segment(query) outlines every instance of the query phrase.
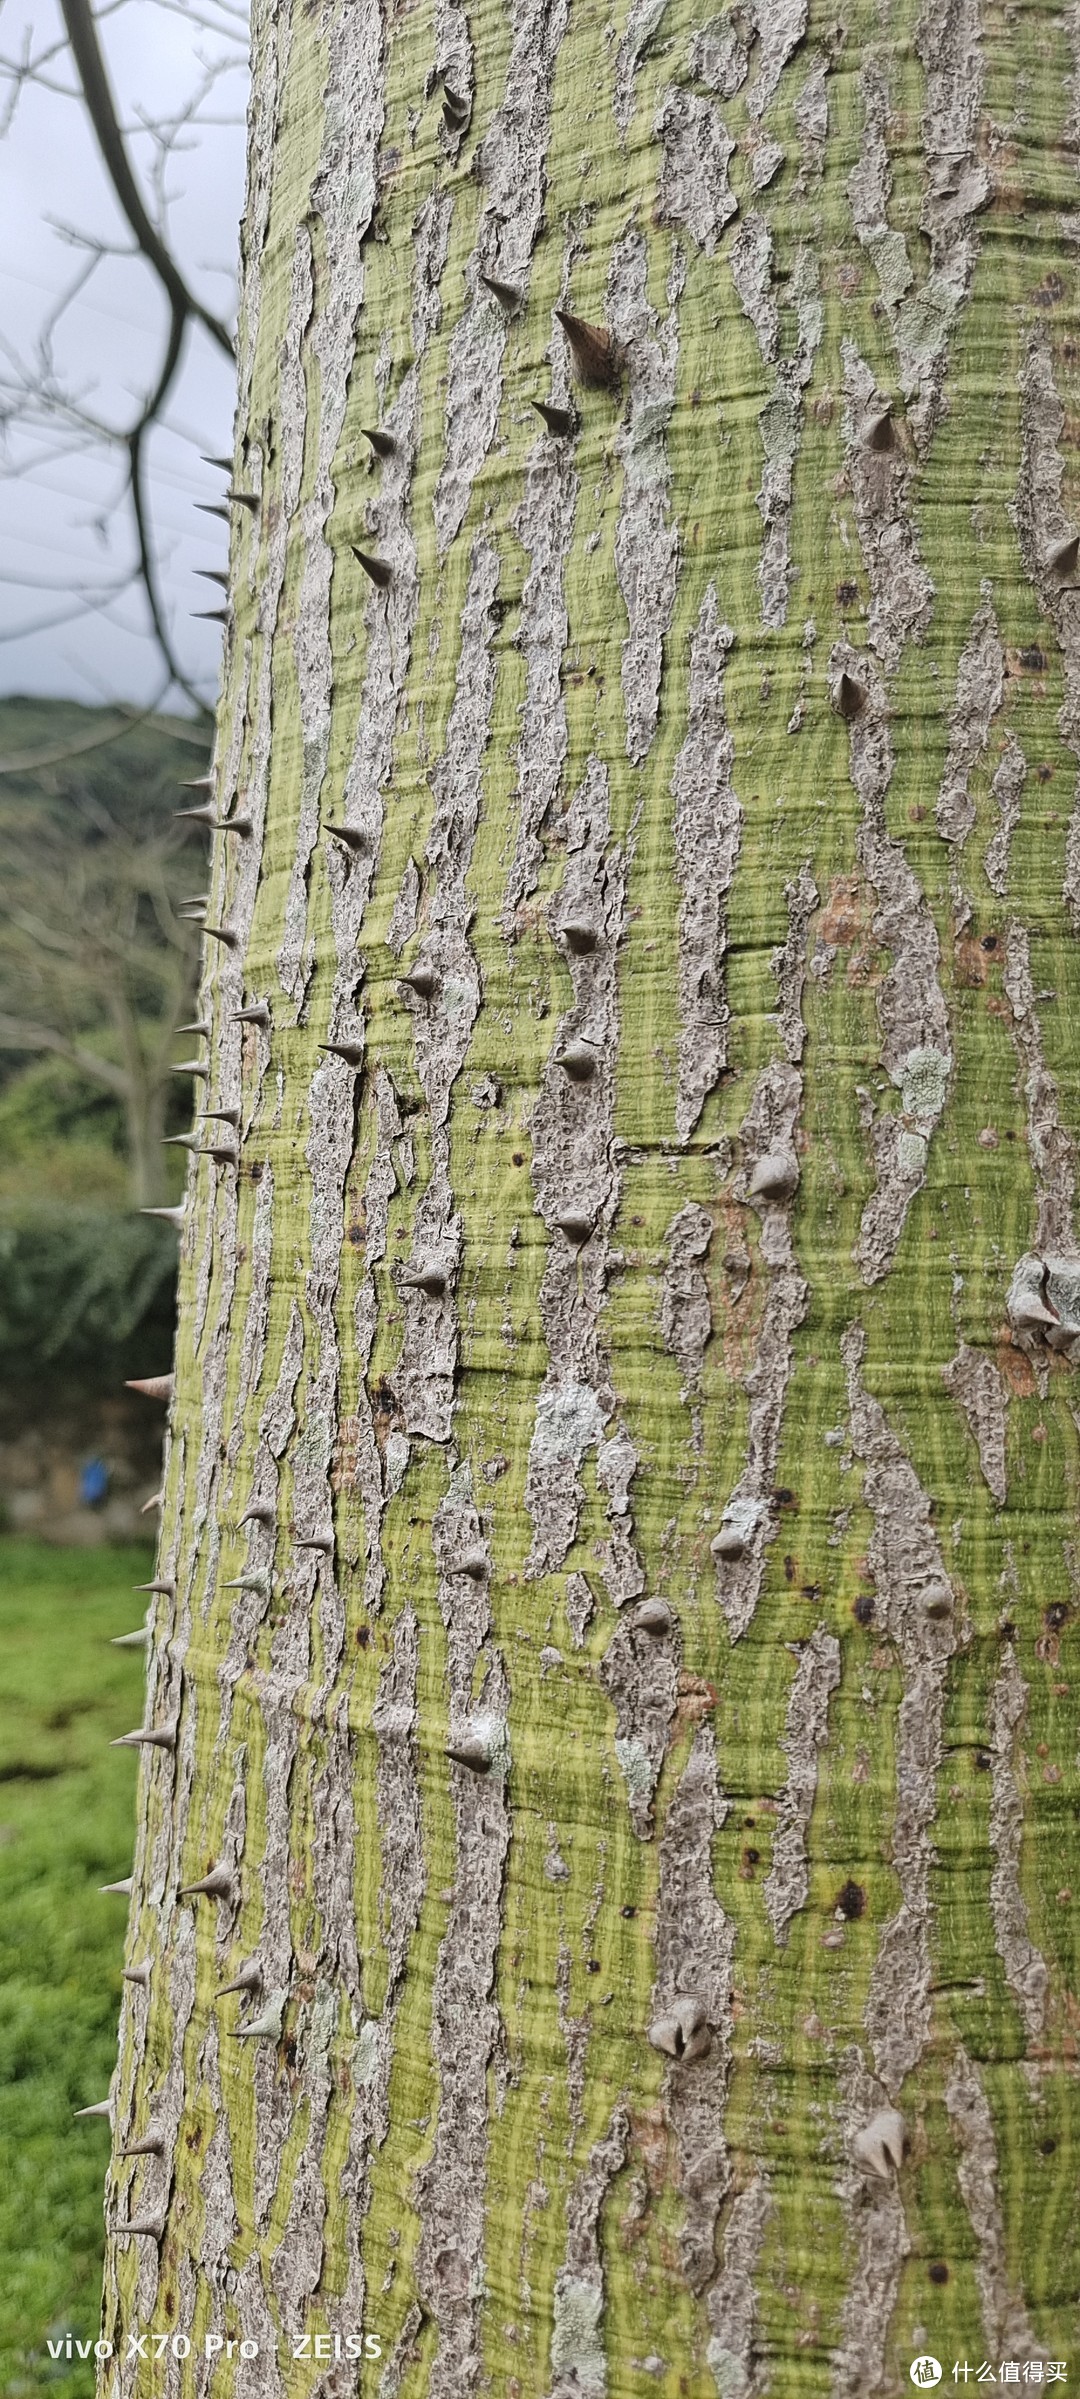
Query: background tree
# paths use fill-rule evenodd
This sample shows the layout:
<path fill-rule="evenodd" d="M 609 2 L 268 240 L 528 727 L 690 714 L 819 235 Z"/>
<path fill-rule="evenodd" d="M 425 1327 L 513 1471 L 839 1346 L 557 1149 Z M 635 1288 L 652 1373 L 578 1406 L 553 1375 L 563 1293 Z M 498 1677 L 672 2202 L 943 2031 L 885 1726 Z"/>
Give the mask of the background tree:
<path fill-rule="evenodd" d="M 107 720 L 90 745 L 83 712 L 73 709 L 50 758 L 43 743 L 0 761 L 0 1052 L 24 1058 L 40 1052 L 58 1058 L 111 1097 L 122 1109 L 132 1198 L 137 1206 L 158 1205 L 165 1196 L 163 1146 L 178 1025 L 191 1016 L 201 895 L 189 886 L 203 872 L 193 826 L 177 817 L 180 776 L 199 767 L 199 747 L 150 725 L 123 728 Z M 19 725 L 18 709 L 5 712 L 9 732 Z"/>
<path fill-rule="evenodd" d="M 217 844 L 203 995 L 211 1099 L 235 1130 L 192 1174 L 149 1672 L 107 2212 L 106 2335 L 151 2323 L 259 2342 L 247 2391 L 354 2389 L 348 2358 L 288 2362 L 308 2333 L 381 2341 L 360 2382 L 386 2395 L 541 2394 L 901 2391 L 913 2353 L 1032 2363 L 1067 2357 L 1077 2301 L 1070 2224 L 1077 2154 L 1074 1386 L 1078 645 L 1071 397 L 1076 354 L 1076 15 L 879 10 L 534 7 L 472 16 L 445 0 L 431 10 L 262 10 L 255 29 L 228 656 L 214 795 L 255 829 Z M 120 2361 L 108 2388 L 150 2390 L 153 2367 Z"/>

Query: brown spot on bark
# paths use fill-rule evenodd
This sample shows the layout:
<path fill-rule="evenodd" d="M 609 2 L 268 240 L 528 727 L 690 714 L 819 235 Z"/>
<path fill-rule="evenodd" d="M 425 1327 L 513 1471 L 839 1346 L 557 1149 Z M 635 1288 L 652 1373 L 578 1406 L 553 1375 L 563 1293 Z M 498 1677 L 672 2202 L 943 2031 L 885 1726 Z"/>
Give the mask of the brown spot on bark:
<path fill-rule="evenodd" d="M 700 1721 L 716 1707 L 718 1695 L 715 1687 L 703 1679 L 684 1671 L 679 1674 L 677 1685 L 678 1695 L 676 1710 L 676 1720 L 682 1724 L 692 1724 Z"/>
<path fill-rule="evenodd" d="M 862 1916 L 866 1907 L 866 1892 L 854 1879 L 847 1879 L 837 1895 L 836 1906 L 847 1920 L 856 1920 Z"/>
<path fill-rule="evenodd" d="M 849 946 L 865 934 L 870 923 L 871 909 L 869 898 L 857 874 L 838 876 L 832 883 L 818 923 L 818 940 L 833 947 Z"/>
<path fill-rule="evenodd" d="M 1032 1397 L 1037 1387 L 1031 1362 L 1019 1351 L 1012 1347 L 1011 1340 L 1002 1338 L 997 1353 L 998 1368 L 1014 1395 L 1020 1397 Z"/>
<path fill-rule="evenodd" d="M 961 988 L 973 988 L 985 985 L 988 973 L 988 962 L 982 941 L 970 934 L 961 934 L 954 943 L 954 958 L 957 983 Z"/>
<path fill-rule="evenodd" d="M 631 2115 L 631 2142 L 639 2152 L 649 2188 L 655 2193 L 663 2190 L 669 2178 L 669 2164 L 671 2157 L 671 2139 L 664 2110 L 659 2106 L 639 2110 Z"/>

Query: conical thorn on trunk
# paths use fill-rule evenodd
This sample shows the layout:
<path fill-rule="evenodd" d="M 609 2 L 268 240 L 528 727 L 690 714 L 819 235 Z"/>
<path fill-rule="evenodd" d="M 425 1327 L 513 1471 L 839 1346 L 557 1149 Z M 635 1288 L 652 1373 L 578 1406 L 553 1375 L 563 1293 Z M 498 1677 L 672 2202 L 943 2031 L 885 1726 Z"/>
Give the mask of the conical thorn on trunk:
<path fill-rule="evenodd" d="M 597 1053 L 591 1045 L 581 1040 L 572 1040 L 557 1054 L 556 1061 L 572 1081 L 585 1082 L 595 1075 L 598 1063 Z"/>
<path fill-rule="evenodd" d="M 155 2155 L 164 2155 L 166 2146 L 164 2131 L 160 2126 L 151 2124 L 142 2138 L 121 2148 L 117 2154 L 121 2159 Z"/>
<path fill-rule="evenodd" d="M 251 1959 L 244 1962 L 239 1969 L 236 1977 L 219 1988 L 215 1993 L 215 1998 L 236 1994 L 251 1994 L 261 1989 L 263 1981 L 262 1968 L 257 1959 Z"/>
<path fill-rule="evenodd" d="M 370 579 L 378 588 L 385 589 L 390 585 L 392 578 L 392 570 L 385 560 L 373 554 L 367 553 L 354 545 L 350 545 L 354 556 Z"/>
<path fill-rule="evenodd" d="M 861 712 L 867 696 L 865 686 L 846 670 L 842 670 L 834 687 L 833 700 L 837 713 L 846 721 L 852 721 Z"/>
<path fill-rule="evenodd" d="M 541 416 L 550 434 L 558 439 L 568 437 L 576 431 L 577 421 L 571 410 L 552 403 L 535 401 L 531 404 Z"/>
<path fill-rule="evenodd" d="M 178 1729 L 178 1719 L 172 1719 L 160 1726 L 142 1726 L 110 1742 L 109 1746 L 150 1746 L 172 1751 L 176 1748 Z"/>
<path fill-rule="evenodd" d="M 419 998 L 426 1001 L 433 997 L 437 988 L 438 979 L 434 969 L 425 962 L 418 961 L 400 976 L 399 980 L 402 985 L 409 989 Z"/>
<path fill-rule="evenodd" d="M 363 1066 L 365 1054 L 363 1045 L 355 1042 L 322 1042 L 317 1045 L 321 1051 L 339 1058 L 355 1070 Z"/>
<path fill-rule="evenodd" d="M 149 1377 L 126 1380 L 125 1387 L 137 1392 L 150 1399 L 168 1402 L 173 1398 L 175 1387 L 175 1377 L 173 1373 Z"/>
<path fill-rule="evenodd" d="M 465 1734 L 447 1744 L 446 1755 L 453 1762 L 477 1774 L 487 1774 L 491 1768 L 492 1760 L 489 1745 L 479 1735 Z"/>
<path fill-rule="evenodd" d="M 353 854 L 362 854 L 370 851 L 371 845 L 368 835 L 358 828 L 340 824 L 327 824 L 323 829 L 325 836 L 339 843 Z"/>
<path fill-rule="evenodd" d="M 205 1896 L 229 1902 L 236 1896 L 236 1881 L 233 1871 L 223 1862 L 213 1867 L 204 1877 L 187 1886 L 180 1886 L 177 1897 L 196 1896 Z"/>
<path fill-rule="evenodd" d="M 894 453 L 900 449 L 900 445 L 893 419 L 892 401 L 875 405 L 868 414 L 863 427 L 863 437 L 866 447 L 873 452 L 881 454 Z"/>
<path fill-rule="evenodd" d="M 481 272 L 480 280 L 507 313 L 512 313 L 520 306 L 523 296 L 522 289 L 518 284 Z"/>
<path fill-rule="evenodd" d="M 233 2028 L 231 2037 L 235 2039 L 263 2039 L 277 2041 L 281 2035 L 286 1997 L 285 1991 L 272 1992 L 265 2008 L 260 2015 L 247 2024 Z"/>
<path fill-rule="evenodd" d="M 608 328 L 592 324 L 567 311 L 556 309 L 555 314 L 567 338 L 575 379 L 586 388 L 609 388 L 620 380 L 624 355 Z"/>

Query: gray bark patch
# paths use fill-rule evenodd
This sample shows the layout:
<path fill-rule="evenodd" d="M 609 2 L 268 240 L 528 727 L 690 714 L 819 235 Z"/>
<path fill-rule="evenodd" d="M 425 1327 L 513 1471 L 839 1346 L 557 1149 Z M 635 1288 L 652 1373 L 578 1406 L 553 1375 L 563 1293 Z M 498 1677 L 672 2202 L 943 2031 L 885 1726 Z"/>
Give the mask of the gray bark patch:
<path fill-rule="evenodd" d="M 961 2045 L 957 2050 L 945 2092 L 945 2102 L 961 2150 L 956 2173 L 978 2249 L 975 2269 L 986 2344 L 995 2356 L 1045 2360 L 1048 2353 L 1034 2336 L 1021 2295 L 1010 2287 L 1007 2271 L 1005 2233 L 998 2192 L 998 2155 L 992 2115 L 977 2069 Z"/>
<path fill-rule="evenodd" d="M 991 1730 L 993 1766 L 990 1837 L 996 1860 L 990 1877 L 990 1900 L 996 1947 L 1021 2015 L 1029 2041 L 1037 2041 L 1042 2036 L 1049 1990 L 1049 1974 L 1045 1960 L 1030 1939 L 1027 1910 L 1019 1877 L 1024 1810 L 1014 1763 L 1014 1743 L 1026 1709 L 1028 1687 L 1021 1674 L 1011 1645 L 1007 1645 L 991 1701 Z"/>
<path fill-rule="evenodd" d="M 738 204 L 728 182 L 728 166 L 736 146 L 715 106 L 681 86 L 669 86 L 662 98 L 653 128 L 663 144 L 664 160 L 660 175 L 658 216 L 661 222 L 684 227 L 707 256 L 714 256 L 726 223 L 737 213 Z"/>
<path fill-rule="evenodd" d="M 1009 1392 L 992 1359 L 961 1341 L 956 1357 L 942 1369 L 943 1380 L 962 1410 L 977 1447 L 982 1475 L 998 1506 L 1004 1506 L 1007 1496 L 1005 1432 Z"/>
<path fill-rule="evenodd" d="M 771 1867 L 763 1888 L 763 1897 L 778 1947 L 785 1945 L 791 1917 L 805 1906 L 809 1891 L 807 1839 L 817 1786 L 817 1754 L 828 1737 L 828 1700 L 840 1681 L 840 1646 L 835 1637 L 820 1624 L 803 1650 L 791 1688 L 782 1746 L 789 1761 L 789 1772 L 774 1835 Z"/>
<path fill-rule="evenodd" d="M 714 1227 L 706 1209 L 688 1202 L 669 1223 L 665 1236 L 667 1254 L 661 1310 L 661 1330 L 665 1345 L 677 1360 L 683 1377 L 683 1399 L 696 1388 L 712 1327 L 711 1307 L 707 1280 L 699 1262 L 705 1258 Z"/>
<path fill-rule="evenodd" d="M 884 690 L 874 675 L 862 708 L 850 723 L 851 777 L 864 809 L 856 844 L 859 862 L 878 898 L 873 923 L 875 937 L 892 952 L 892 966 L 876 994 L 884 1065 L 901 1094 L 902 1113 L 879 1116 L 872 1129 L 876 1174 L 875 1190 L 865 1207 L 854 1255 L 867 1284 L 880 1280 L 892 1265 L 911 1201 L 923 1182 L 930 1140 L 942 1113 L 952 1065 L 947 1009 L 939 980 L 940 951 L 936 929 L 926 898 L 900 844 L 885 829 L 884 802 L 892 775 L 893 755 L 885 714 Z M 867 665 L 841 644 L 830 661 L 834 675 L 846 670 L 866 685 Z"/>
<path fill-rule="evenodd" d="M 688 729 L 674 768 L 676 871 L 680 889 L 679 934 L 679 998 L 681 1018 L 676 1126 L 681 1140 L 690 1136 L 726 1062 L 729 1011 L 722 981 L 726 933 L 725 903 L 735 869 L 742 828 L 742 812 L 733 786 L 734 742 L 726 721 L 723 675 L 734 634 L 720 621 L 714 584 L 708 585 L 691 642 Z"/>
<path fill-rule="evenodd" d="M 747 98 L 747 108 L 751 117 L 761 117 L 775 93 L 785 66 L 807 33 L 807 0 L 751 0 L 747 12 L 755 27 L 758 39 L 757 78 Z"/>
<path fill-rule="evenodd" d="M 485 2185 L 488 2115 L 488 2073 L 499 2035 L 499 2012 L 492 1998 L 499 1941 L 502 1882 L 510 1835 L 509 1799 L 503 1778 L 450 1766 L 457 1839 L 453 1894 L 435 1973 L 431 2041 L 439 2076 L 438 2118 L 432 2155 L 416 2177 L 416 2203 L 422 2226 L 415 2270 L 419 2293 L 439 2328 L 439 2344 L 428 2384 L 434 2399 L 455 2399 L 475 2382 L 480 2363 L 478 2342 L 484 2279 Z M 505 1721 L 509 1692 L 501 1660 L 488 1668 L 481 1705 Z"/>
<path fill-rule="evenodd" d="M 1078 1253 L 1073 1228 L 1076 1181 L 1076 1153 L 1073 1138 L 1061 1118 L 1057 1082 L 1046 1067 L 1036 1006 L 1027 930 L 1015 919 L 1010 919 L 1006 935 L 1004 988 L 1011 1007 L 1013 1036 L 1022 1066 L 1028 1125 L 1028 1144 L 1038 1197 L 1036 1244 L 1042 1250 L 1074 1256 Z"/>
<path fill-rule="evenodd" d="M 840 2326 L 841 2338 L 834 2352 L 833 2399 L 852 2399 L 852 2394 L 876 2392 L 884 2380 L 886 2347 L 904 2260 L 912 2248 L 897 2181 L 867 2176 L 846 2161 L 834 2185 L 843 2203 L 855 2259 L 844 2298 Z M 839 2124 L 848 2152 L 854 2137 L 881 2105 L 881 2087 L 868 2072 L 859 2050 L 853 2044 L 844 2051 L 839 2064 Z"/>
<path fill-rule="evenodd" d="M 1022 793 L 1027 774 L 1027 761 L 1016 737 L 1010 730 L 1006 735 L 1004 752 L 991 781 L 991 796 L 998 810 L 998 823 L 987 845 L 984 864 L 987 878 L 996 893 L 1004 898 L 1008 887 L 1009 859 L 1012 836 L 1020 817 Z"/>
<path fill-rule="evenodd" d="M 674 1622 L 670 1633 L 658 1636 L 624 1621 L 618 1626 L 600 1667 L 600 1679 L 616 1712 L 616 1751 L 623 1774 L 631 1823 L 639 1839 L 651 1838 L 653 1799 L 677 1702 L 680 1643 Z"/>
<path fill-rule="evenodd" d="M 478 161 L 485 195 L 476 248 L 467 274 L 472 300 L 451 337 L 447 385 L 444 456 L 433 503 L 439 553 L 445 552 L 463 524 L 476 479 L 491 449 L 499 419 L 507 322 L 499 301 L 476 282 L 480 270 L 516 282 L 525 282 L 542 217 L 555 64 L 566 26 L 567 0 L 517 0 L 513 13 L 513 38 L 503 97 L 485 134 Z"/>
<path fill-rule="evenodd" d="M 801 439 L 804 392 L 811 379 L 824 324 L 816 257 L 805 245 L 797 251 L 791 282 L 796 311 L 797 337 L 794 354 L 779 362 L 773 389 L 758 418 L 764 454 L 763 475 L 756 502 L 765 528 L 759 567 L 763 626 L 778 631 L 786 622 L 793 571 L 790 555 L 790 528 L 795 467 Z"/>
<path fill-rule="evenodd" d="M 868 446 L 863 436 L 864 421 L 877 395 L 876 379 L 853 342 L 845 338 L 843 349 L 847 423 L 846 472 L 853 498 L 861 548 L 872 593 L 868 635 L 888 671 L 897 669 L 907 643 L 924 639 L 930 623 L 934 586 L 920 559 L 911 503 L 913 469 L 898 438 L 893 448 L 881 452 Z"/>
<path fill-rule="evenodd" d="M 673 615 L 679 564 L 679 536 L 670 516 L 670 475 L 664 438 L 674 402 L 678 347 L 675 311 L 661 331 L 647 293 L 648 253 L 643 234 L 633 226 L 615 246 L 609 281 L 609 324 L 627 357 L 630 383 L 629 419 L 617 439 L 623 466 L 623 484 L 615 541 L 616 570 L 629 622 L 622 663 L 627 755 L 635 765 L 644 763 L 657 725 L 664 639 Z"/>
<path fill-rule="evenodd" d="M 896 1794 L 890 1855 L 902 1894 L 899 1911 L 882 1927 L 865 2013 L 878 2073 L 892 2098 L 921 2057 L 930 2027 L 930 1871 L 934 1856 L 931 1834 L 936 1805 L 936 1780 L 941 1758 L 947 1664 L 957 1638 L 952 1620 L 929 1617 L 922 1604 L 925 1592 L 949 1587 L 949 1579 L 931 1523 L 929 1501 L 879 1405 L 862 1387 L 859 1369 L 866 1345 L 862 1327 L 851 1325 L 843 1337 L 841 1351 L 847 1375 L 852 1447 L 864 1463 L 864 1497 L 875 1522 L 868 1553 L 883 1626 L 899 1650 L 904 1682 L 896 1734 Z"/>
<path fill-rule="evenodd" d="M 916 45 L 926 76 L 922 132 L 925 165 L 920 227 L 929 248 L 929 270 L 919 282 L 903 234 L 888 223 L 891 182 L 887 141 L 890 101 L 887 71 L 880 58 L 868 58 L 860 77 L 865 114 L 860 157 L 847 185 L 857 235 L 876 266 L 882 305 L 890 325 L 917 450 L 924 456 L 941 413 L 949 342 L 970 290 L 978 249 L 973 220 L 989 198 L 990 180 L 979 154 L 984 65 L 978 0 L 947 0 L 946 7 L 925 7 L 917 24 Z"/>
<path fill-rule="evenodd" d="M 480 1005 L 480 974 L 467 935 L 472 912 L 467 887 L 481 805 L 483 761 L 489 739 L 496 677 L 491 647 L 500 562 L 492 543 L 478 538 L 473 551 L 469 584 L 462 615 L 459 662 L 445 750 L 431 778 L 436 802 L 426 853 L 436 879 L 421 956 L 437 977 L 432 999 L 412 1001 L 417 1069 L 434 1126 L 446 1124 L 452 1088 L 465 1060 Z"/>
<path fill-rule="evenodd" d="M 602 2325 L 605 2293 L 600 2233 L 601 2212 L 609 2189 L 625 2160 L 630 2125 L 624 2106 L 616 2107 L 607 2131 L 593 2147 L 586 2164 L 577 2177 L 568 2199 L 566 2259 L 556 2278 L 550 2356 L 552 2383 L 548 2399 L 603 2399 L 607 2389 L 607 2370 Z"/>
<path fill-rule="evenodd" d="M 715 2236 L 719 2211 L 729 2185 L 730 2170 L 723 2129 L 730 2063 L 729 2038 L 734 1930 L 713 1892 L 712 1841 L 728 1811 L 718 1787 L 714 1736 L 710 1725 L 700 1724 L 667 1814 L 661 1845 L 653 2009 L 655 2017 L 686 1993 L 701 1998 L 712 2031 L 708 2053 L 670 2062 L 665 2078 L 665 2103 L 678 2154 L 685 2213 L 679 2239 L 682 2266 L 691 2290 L 701 2292 L 712 2280 L 716 2271 Z"/>
<path fill-rule="evenodd" d="M 621 850 L 608 848 L 610 824 L 607 773 L 593 758 L 566 815 L 566 866 L 553 921 L 587 921 L 596 933 L 593 948 L 566 954 L 575 999 L 559 1023 L 532 1118 L 532 1167 L 537 1209 L 554 1230 L 540 1290 L 540 1314 L 550 1362 L 538 1401 L 526 1488 L 526 1503 L 535 1531 L 525 1573 L 532 1577 L 562 1563 L 574 1536 L 584 1492 L 577 1469 L 614 1411 L 614 1396 L 598 1352 L 598 1329 L 604 1294 L 607 1233 L 618 1199 L 619 1181 L 612 1144 L 614 1072 L 618 1033 L 616 957 L 625 911 L 626 862 Z M 595 1228 L 583 1248 L 571 1247 L 556 1225 L 566 1209 L 581 1209 Z M 594 1068 L 584 1079 L 570 1075 L 559 1061 L 572 1044 L 580 1044 Z"/>
<path fill-rule="evenodd" d="M 757 2312 L 756 2283 L 767 2220 L 773 2204 L 766 2174 L 756 2171 L 750 2184 L 733 2199 L 724 2232 L 721 2269 L 706 2299 L 711 2335 L 706 2354 L 716 2382 L 718 2399 L 753 2399 L 766 2388 L 768 2369 L 764 2359 L 754 2359 L 754 2340 Z"/>
<path fill-rule="evenodd" d="M 733 1640 L 739 1638 L 752 1621 L 763 1575 L 765 1545 L 770 1536 L 771 1502 L 792 1359 L 792 1338 L 805 1313 L 808 1289 L 796 1263 L 787 1204 L 762 1201 L 761 1256 L 771 1275 L 755 1355 L 744 1385 L 749 1401 L 745 1467 L 724 1507 L 724 1524 L 737 1527 L 745 1539 L 739 1556 L 716 1558 L 716 1592 Z M 759 1078 L 740 1136 L 745 1163 L 736 1191 L 745 1198 L 753 1167 L 762 1156 L 781 1150 L 793 1156 L 802 1102 L 802 1076 L 790 1062 L 775 1061 Z"/>
<path fill-rule="evenodd" d="M 975 803 L 969 788 L 970 776 L 986 750 L 992 718 L 1001 705 L 1004 686 L 1004 654 L 988 585 L 984 585 L 982 598 L 959 661 L 955 697 L 950 720 L 950 742 L 934 818 L 942 837 L 962 847 L 975 822 Z"/>
<path fill-rule="evenodd" d="M 507 879 L 503 912 L 503 931 L 512 932 L 516 909 L 535 887 L 542 859 L 539 831 L 558 794 L 567 748 L 566 711 L 562 688 L 562 662 L 569 631 L 563 584 L 573 532 L 579 483 L 566 445 L 543 438 L 537 442 L 527 462 L 524 499 L 514 527 L 531 560 L 522 595 L 520 643 L 525 667 L 525 691 L 517 756 L 518 827 L 514 856 Z"/>

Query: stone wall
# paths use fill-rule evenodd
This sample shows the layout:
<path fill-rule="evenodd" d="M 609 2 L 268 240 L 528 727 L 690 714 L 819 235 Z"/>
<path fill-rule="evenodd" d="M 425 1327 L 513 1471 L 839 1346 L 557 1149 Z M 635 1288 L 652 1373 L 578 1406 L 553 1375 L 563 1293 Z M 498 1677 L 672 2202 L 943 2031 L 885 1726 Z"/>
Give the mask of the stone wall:
<path fill-rule="evenodd" d="M 163 1410 L 125 1391 L 107 1394 L 66 1381 L 58 1387 L 45 1382 L 0 1388 L 0 1521 L 7 1530 L 66 1544 L 89 1545 L 134 1538 L 154 1540 L 157 1516 L 141 1512 L 160 1482 Z M 93 1501 L 82 1495 L 85 1470 L 99 1462 L 105 1468 L 104 1496 Z"/>

